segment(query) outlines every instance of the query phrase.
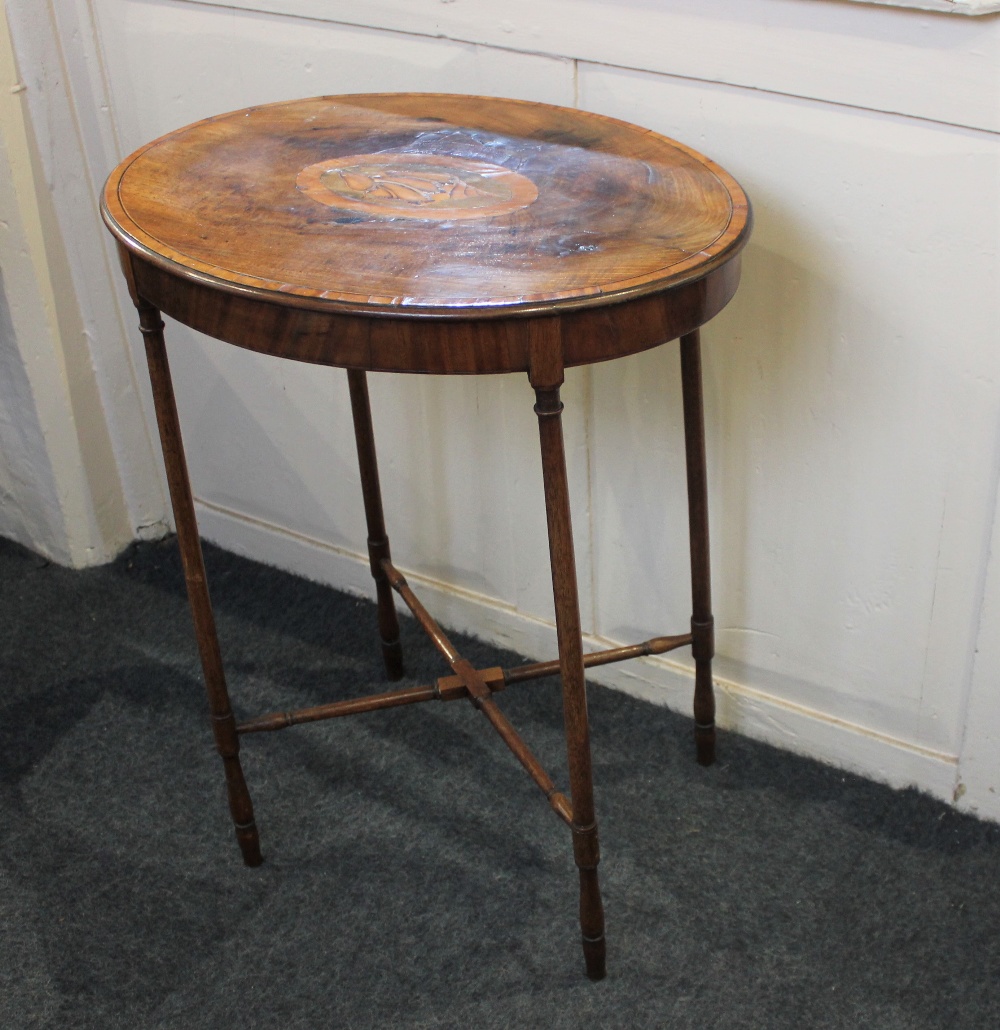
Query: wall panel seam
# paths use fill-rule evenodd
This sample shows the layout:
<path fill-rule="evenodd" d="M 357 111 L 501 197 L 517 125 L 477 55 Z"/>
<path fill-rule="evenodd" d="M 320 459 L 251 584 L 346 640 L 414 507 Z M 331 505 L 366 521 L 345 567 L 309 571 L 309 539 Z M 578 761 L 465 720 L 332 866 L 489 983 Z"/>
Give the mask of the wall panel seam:
<path fill-rule="evenodd" d="M 522 47 L 506 47 L 466 36 L 444 32 L 421 32 L 358 21 L 349 21 L 284 11 L 279 12 L 257 4 L 236 2 L 226 3 L 209 0 L 173 0 L 190 6 L 214 8 L 352 29 L 361 29 L 423 39 L 442 40 L 507 53 L 573 62 L 574 106 L 579 107 L 579 71 L 581 65 L 633 72 L 675 80 L 787 98 L 947 127 L 995 137 L 1000 135 L 1000 130 L 986 128 L 968 123 L 935 118 L 884 107 L 871 106 L 802 93 L 752 85 L 727 79 L 705 77 L 651 69 L 640 66 L 600 61 L 550 49 L 526 49 Z M 893 4 L 879 4 L 877 0 L 849 0 L 856 3 L 873 3 L 880 6 L 898 6 Z"/>

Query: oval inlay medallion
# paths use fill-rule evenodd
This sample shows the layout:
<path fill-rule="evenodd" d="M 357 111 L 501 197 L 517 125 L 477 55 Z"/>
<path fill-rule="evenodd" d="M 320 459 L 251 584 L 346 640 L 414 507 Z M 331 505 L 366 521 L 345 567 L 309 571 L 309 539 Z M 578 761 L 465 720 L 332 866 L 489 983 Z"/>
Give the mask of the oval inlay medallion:
<path fill-rule="evenodd" d="M 403 152 L 349 156 L 316 163 L 301 170 L 296 181 L 297 187 L 311 198 L 334 208 L 385 216 L 446 220 L 491 217 L 526 207 L 538 197 L 538 189 L 530 179 L 502 166 L 469 158 Z"/>

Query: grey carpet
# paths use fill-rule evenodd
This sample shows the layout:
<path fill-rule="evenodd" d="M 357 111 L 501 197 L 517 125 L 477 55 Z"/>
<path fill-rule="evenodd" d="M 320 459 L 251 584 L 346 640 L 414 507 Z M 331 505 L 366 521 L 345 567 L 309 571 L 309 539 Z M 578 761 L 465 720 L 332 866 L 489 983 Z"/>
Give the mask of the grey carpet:
<path fill-rule="evenodd" d="M 0 540 L 0 1028 L 324 1028 L 791 1028 L 899 1030 L 1000 1027 L 1000 828 L 973 820 L 913 791 L 897 792 L 732 735 L 720 735 L 721 762 L 706 771 L 695 764 L 688 720 L 596 686 L 590 696 L 610 974 L 598 985 L 584 979 L 576 919 L 576 880 L 567 832 L 482 718 L 465 701 L 429 704 L 246 738 L 243 752 L 267 861 L 257 870 L 243 867 L 228 821 L 174 544 L 140 544 L 111 566 L 76 573 L 47 563 Z M 372 605 L 208 547 L 206 556 L 236 710 L 246 715 L 384 689 Z M 556 685 L 539 683 L 507 690 L 501 704 L 562 783 L 561 713 Z M 445 671 L 419 631 L 408 621 L 403 643 L 413 681 L 428 682 Z M 475 641 L 462 641 L 470 658 L 485 666 L 508 660 Z"/>

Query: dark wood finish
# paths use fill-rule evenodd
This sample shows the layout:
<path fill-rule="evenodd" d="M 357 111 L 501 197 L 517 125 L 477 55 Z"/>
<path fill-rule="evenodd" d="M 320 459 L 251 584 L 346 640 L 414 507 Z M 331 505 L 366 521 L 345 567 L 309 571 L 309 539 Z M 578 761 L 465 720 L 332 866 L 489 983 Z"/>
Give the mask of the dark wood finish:
<path fill-rule="evenodd" d="M 262 860 L 252 804 L 239 757 L 239 741 L 226 682 L 207 582 L 163 334 L 164 325 L 156 309 L 140 301 L 138 306 L 154 400 L 159 433 L 187 589 L 210 707 L 211 723 L 217 749 L 223 763 L 230 809 L 236 835 L 245 864 L 258 867 Z"/>
<path fill-rule="evenodd" d="M 401 689 L 349 700 L 328 703 L 302 709 L 272 713 L 250 719 L 236 727 L 238 733 L 243 734 L 278 730 L 292 726 L 432 700 L 447 701 L 471 697 L 462 677 L 455 674 L 437 679 L 435 685 Z M 692 643 L 691 633 L 675 636 L 654 638 L 637 644 L 585 654 L 582 659 L 585 669 L 646 656 L 659 655 Z M 505 670 L 499 667 L 476 671 L 494 694 L 510 685 L 561 674 L 561 663 L 557 660 L 533 663 Z M 425 617 L 425 629 L 430 628 L 438 642 L 459 660 L 453 647 L 413 594 L 408 592 Z"/>
<path fill-rule="evenodd" d="M 653 638 L 638 644 L 583 654 L 583 664 L 585 669 L 640 657 L 659 655 L 690 644 L 693 640 L 690 634 Z M 508 685 L 527 681 L 548 676 L 561 674 L 561 665 L 559 660 L 545 662 L 533 663 L 504 671 L 504 680 Z"/>
<path fill-rule="evenodd" d="M 239 734 L 275 731 L 292 726 L 435 700 L 448 701 L 471 697 L 460 675 L 439 678 L 434 685 L 399 689 L 365 697 L 323 704 L 302 709 L 272 713 L 250 719 L 236 727 Z M 507 686 L 502 668 L 495 667 L 479 671 L 480 676 L 492 692 L 503 690 Z"/>
<path fill-rule="evenodd" d="M 257 352 L 318 364 L 382 371 L 469 374 L 528 371 L 528 313 L 508 316 L 414 319 L 366 316 L 333 308 L 324 313 L 298 305 L 294 296 L 270 301 L 229 293 L 201 280 L 178 276 L 140 257 L 121 244 L 123 256 L 142 296 L 181 322 L 212 337 Z M 685 334 L 722 310 L 734 295 L 739 281 L 740 265 L 737 253 L 729 263 L 696 281 L 670 288 L 669 294 L 643 296 L 605 308 L 572 309 L 562 314 L 565 368 L 639 353 Z"/>
<path fill-rule="evenodd" d="M 541 790 L 552 808 L 561 819 L 575 830 L 574 811 L 569 799 L 557 789 L 551 778 L 532 753 L 506 717 L 491 698 L 482 698 L 477 705 L 504 742 Z M 588 971 L 591 964 L 588 960 Z"/>
<path fill-rule="evenodd" d="M 379 694 L 299 709 L 272 713 L 247 720 L 236 727 L 239 735 L 273 731 L 297 725 L 375 711 L 438 699 L 438 693 L 433 686 L 420 686 L 385 692 Z"/>
<path fill-rule="evenodd" d="M 595 114 L 527 102 L 433 94 L 377 94 L 320 98 L 269 105 L 210 118 L 153 141 L 124 162 L 109 182 L 104 197 L 106 216 L 130 249 L 169 271 L 211 282 L 219 289 L 270 300 L 298 298 L 320 310 L 359 311 L 366 315 L 464 317 L 471 313 L 596 307 L 700 278 L 728 261 L 742 245 L 748 226 L 746 195 L 725 171 L 688 148 L 650 131 Z M 487 207 L 482 217 L 460 217 L 465 201 L 415 203 L 403 198 L 383 200 L 378 214 L 364 198 L 334 210 L 302 190 L 302 174 L 319 163 L 335 168 L 355 165 L 363 154 L 379 160 L 421 157 L 442 167 L 424 174 L 435 189 L 457 176 L 469 190 L 487 165 L 497 174 L 527 180 L 536 197 L 510 211 Z"/>
<path fill-rule="evenodd" d="M 462 677 L 454 675 L 438 678 L 434 686 L 413 687 L 295 710 L 271 713 L 248 720 L 235 728 L 242 734 L 271 731 L 308 723 L 433 700 L 447 701 L 471 697 Z M 675 636 L 654 638 L 637 644 L 582 655 L 584 667 L 590 668 L 646 656 L 659 655 L 692 643 L 691 633 Z M 510 685 L 561 674 L 561 661 L 557 660 L 533 663 L 505 670 L 499 667 L 476 671 L 492 693 L 498 692 Z M 407 592 L 422 614 L 425 630 L 431 630 L 438 645 L 459 660 L 453 646 L 407 586 Z M 396 582 L 405 582 L 400 575 Z"/>
<path fill-rule="evenodd" d="M 569 503 L 569 496 L 561 421 L 562 404 L 558 385 L 536 386 L 536 411 L 539 427 L 559 657 L 562 673 L 563 702 L 573 817 L 573 843 L 580 884 L 580 921 L 587 976 L 594 980 L 606 975 L 606 951 L 603 907 L 598 880 L 599 846 L 593 792 L 591 757 L 576 573 Z M 536 382 L 546 382 L 552 370 L 544 367 L 534 378 Z"/>
<path fill-rule="evenodd" d="M 715 759 L 715 703 L 712 683 L 711 664 L 714 653 L 714 623 L 711 608 L 707 482 L 700 342 L 698 330 L 682 337 L 680 343 L 689 518 L 690 550 L 692 577 L 692 652 L 696 666 L 694 700 L 695 731 L 697 758 L 701 765 L 711 765 Z"/>
<path fill-rule="evenodd" d="M 374 95 L 280 104 L 213 118 L 153 142 L 125 161 L 109 179 L 101 206 L 106 222 L 120 240 L 139 294 L 187 325 L 236 345 L 298 360 L 371 370 L 472 373 L 528 371 L 528 316 L 559 311 L 563 320 L 564 367 L 623 356 L 675 339 L 711 318 L 732 298 L 739 280 L 739 255 L 750 229 L 749 205 L 740 187 L 721 169 L 682 145 L 614 119 L 537 104 L 435 95 Z M 303 167 L 366 150 L 433 153 L 514 166 L 535 182 L 539 197 L 526 207 L 492 217 L 457 220 L 378 216 L 367 210 L 342 215 L 301 192 L 296 182 Z"/>
<path fill-rule="evenodd" d="M 461 657 L 448 638 L 411 589 L 405 578 L 387 559 L 382 565 L 384 573 L 391 586 L 400 596 L 431 641 L 449 664 L 454 665 Z"/>
<path fill-rule="evenodd" d="M 435 94 L 372 94 L 321 98 L 258 107 L 211 118 L 157 139 L 126 159 L 107 180 L 102 215 L 117 240 L 122 267 L 141 317 L 171 494 L 216 734 L 241 847 L 248 863 L 260 860 L 250 801 L 238 759 L 238 736 L 406 704 L 465 697 L 484 714 L 571 830 L 580 884 L 580 919 L 587 974 L 596 979 L 605 973 L 605 944 L 584 668 L 691 645 L 696 667 L 695 708 L 698 759 L 707 764 L 715 754 L 705 449 L 698 329 L 732 299 L 740 278 L 740 254 L 752 226 L 747 196 L 726 172 L 689 148 L 647 130 L 594 114 L 520 101 Z M 250 350 L 348 370 L 383 654 L 390 679 L 403 674 L 392 589 L 401 596 L 453 669 L 433 684 L 234 722 L 222 671 L 163 342 L 159 310 L 213 337 Z M 509 670 L 478 670 L 462 658 L 390 561 L 366 380 L 369 371 L 459 374 L 526 372 L 536 395 L 559 657 Z M 693 595 L 691 632 L 583 656 L 559 392 L 565 368 L 633 354 L 681 337 Z M 559 673 L 562 681 L 571 798 L 560 792 L 498 707 L 493 695 L 506 685 Z"/>
<path fill-rule="evenodd" d="M 382 561 L 390 561 L 390 548 L 385 526 L 369 397 L 365 371 L 350 368 L 347 373 L 359 463 L 363 498 L 368 529 L 368 547 L 371 571 L 377 588 L 378 623 L 386 672 L 390 680 L 399 680 L 404 672 L 398 621 L 393 600 L 392 589 L 382 567 Z"/>
<path fill-rule="evenodd" d="M 556 788 L 554 783 L 514 728 L 495 704 L 492 694 L 497 688 L 487 680 L 485 674 L 476 669 L 458 653 L 457 649 L 410 588 L 402 574 L 387 559 L 381 563 L 392 588 L 398 592 L 428 636 L 454 670 L 455 676 L 466 692 L 473 705 L 480 710 L 543 792 L 552 807 L 565 822 L 572 824 L 572 811 L 569 801 Z"/>

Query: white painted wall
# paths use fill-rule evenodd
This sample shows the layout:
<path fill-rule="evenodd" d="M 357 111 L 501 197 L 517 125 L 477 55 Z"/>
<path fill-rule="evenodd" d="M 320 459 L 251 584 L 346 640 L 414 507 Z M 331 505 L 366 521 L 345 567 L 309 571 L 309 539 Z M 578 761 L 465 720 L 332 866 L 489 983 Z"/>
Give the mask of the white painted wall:
<path fill-rule="evenodd" d="M 0 532 L 61 563 L 82 566 L 108 560 L 134 538 L 135 526 L 129 517 L 118 466 L 111 445 L 88 340 L 66 254 L 63 230 L 57 221 L 39 157 L 37 132 L 45 126 L 33 122 L 27 110 L 28 86 L 20 76 L 5 18 L 0 17 Z M 93 209 L 88 190 L 84 211 Z"/>
<path fill-rule="evenodd" d="M 913 784 L 1000 820 L 1000 652 L 994 647 L 1000 576 L 990 558 L 1000 480 L 1000 264 L 1000 18 L 952 16 L 835 0 L 535 0 L 379 0 L 361 5 L 340 0 L 65 0 L 56 27 L 90 187 L 133 147 L 194 119 L 247 104 L 324 93 L 413 88 L 508 95 L 583 107 L 639 122 L 704 150 L 738 177 L 751 194 L 758 219 L 740 294 L 704 334 L 722 724 L 896 784 Z M 555 652 L 531 390 L 521 377 L 439 378 L 374 377 L 372 391 L 393 553 L 443 621 L 540 655 Z M 213 540 L 349 589 L 370 592 L 344 374 L 287 364 L 236 350 L 170 325 L 170 348 L 203 530 Z M 594 644 L 683 630 L 689 614 L 677 357 L 670 347 L 573 374 L 564 393 L 584 620 Z M 76 213 L 59 211 L 77 277 L 86 265 L 106 362 L 98 371 L 103 398 L 134 395 L 119 329 L 101 304 L 123 295 L 92 225 L 93 207 L 77 197 Z M 605 681 L 686 710 L 692 682 L 685 656 L 610 668 Z M 150 498 L 144 443 L 128 404 L 110 432 L 127 491 Z M 43 5 L 7 0 L 18 24 Z M 51 166 L 66 168 L 63 149 L 51 143 Z M 132 362 L 142 370 L 137 333 L 131 333 Z M 35 46 L 38 68 L 52 58 Z"/>

